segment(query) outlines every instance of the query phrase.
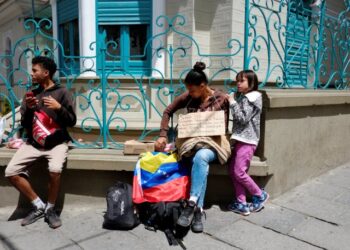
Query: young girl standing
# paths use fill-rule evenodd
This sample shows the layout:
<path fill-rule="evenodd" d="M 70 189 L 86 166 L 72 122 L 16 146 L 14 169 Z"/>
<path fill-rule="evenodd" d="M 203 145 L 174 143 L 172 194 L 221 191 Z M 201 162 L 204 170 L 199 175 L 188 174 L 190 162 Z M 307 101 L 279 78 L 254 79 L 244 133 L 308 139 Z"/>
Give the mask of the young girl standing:
<path fill-rule="evenodd" d="M 231 161 L 229 166 L 230 170 L 230 175 L 235 189 L 236 199 L 233 203 L 229 205 L 229 209 L 234 212 L 244 215 L 248 215 L 252 212 L 257 212 L 261 210 L 269 197 L 268 193 L 259 188 L 257 184 L 253 180 L 247 173 L 252 159 L 260 138 L 260 118 L 262 110 L 262 97 L 261 93 L 257 91 L 258 87 L 258 79 L 255 73 L 251 70 L 245 70 L 238 73 L 236 77 L 237 83 L 237 92 L 235 96 L 230 96 L 230 107 L 233 118 L 233 132 L 231 138 L 234 142 Z M 252 196 L 252 204 L 248 205 L 246 201 L 246 189 Z"/>

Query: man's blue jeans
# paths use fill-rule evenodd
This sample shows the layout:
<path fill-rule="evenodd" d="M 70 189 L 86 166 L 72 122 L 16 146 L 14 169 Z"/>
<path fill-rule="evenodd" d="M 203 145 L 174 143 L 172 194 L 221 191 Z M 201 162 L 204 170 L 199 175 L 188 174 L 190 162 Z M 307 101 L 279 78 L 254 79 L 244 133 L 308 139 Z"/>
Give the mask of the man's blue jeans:
<path fill-rule="evenodd" d="M 207 183 L 207 178 L 209 171 L 209 163 L 217 159 L 217 153 L 211 149 L 199 149 L 195 154 L 192 160 L 191 185 L 190 198 L 197 200 L 197 206 L 201 208 L 203 207 Z"/>

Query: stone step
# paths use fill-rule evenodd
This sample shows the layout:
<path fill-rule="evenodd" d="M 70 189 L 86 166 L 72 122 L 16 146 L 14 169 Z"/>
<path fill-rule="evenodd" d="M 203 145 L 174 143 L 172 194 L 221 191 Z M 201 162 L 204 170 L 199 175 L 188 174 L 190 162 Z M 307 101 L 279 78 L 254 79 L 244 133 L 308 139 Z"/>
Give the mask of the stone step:
<path fill-rule="evenodd" d="M 133 171 L 136 163 L 138 159 L 138 155 L 124 155 L 122 150 L 110 149 L 80 149 L 74 148 L 69 150 L 67 169 L 88 170 L 96 170 L 119 171 Z M 249 174 L 253 176 L 267 176 L 273 174 L 266 161 L 261 161 L 258 157 L 254 157 L 249 170 Z M 0 150 L 0 166 L 6 166 L 16 151 L 16 150 L 3 147 Z M 212 164 L 210 170 L 210 175 L 227 175 L 227 165 Z"/>

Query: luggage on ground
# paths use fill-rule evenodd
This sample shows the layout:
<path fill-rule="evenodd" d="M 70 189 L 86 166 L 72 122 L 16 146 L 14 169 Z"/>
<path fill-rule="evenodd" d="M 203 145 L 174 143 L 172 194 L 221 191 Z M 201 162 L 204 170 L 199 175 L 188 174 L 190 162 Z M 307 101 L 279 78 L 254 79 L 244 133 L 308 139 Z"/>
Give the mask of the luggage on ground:
<path fill-rule="evenodd" d="M 110 229 L 114 229 L 127 230 L 131 229 L 135 227 L 140 223 L 133 204 L 132 199 L 132 188 L 130 184 L 125 183 L 121 182 L 117 182 L 116 184 L 108 189 L 106 198 L 107 204 L 107 210 L 104 216 L 103 228 Z"/>
<path fill-rule="evenodd" d="M 181 200 L 176 202 L 166 202 L 148 203 L 148 202 L 137 205 L 139 213 L 140 221 L 144 224 L 146 229 L 150 230 L 155 231 L 159 230 L 164 232 L 170 245 L 179 245 L 185 249 L 185 247 L 182 242 L 182 240 L 187 234 L 190 228 L 191 227 L 184 228 L 176 224 L 179 217 L 185 206 L 185 200 Z"/>

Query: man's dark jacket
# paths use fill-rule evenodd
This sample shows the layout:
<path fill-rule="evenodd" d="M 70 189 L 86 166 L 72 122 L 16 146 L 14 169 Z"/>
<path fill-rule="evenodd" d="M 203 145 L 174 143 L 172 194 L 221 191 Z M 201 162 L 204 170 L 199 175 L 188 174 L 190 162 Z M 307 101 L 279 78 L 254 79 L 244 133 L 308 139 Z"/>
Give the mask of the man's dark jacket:
<path fill-rule="evenodd" d="M 59 125 L 60 129 L 56 130 L 57 131 L 46 138 L 44 149 L 50 149 L 62 143 L 72 140 L 68 133 L 67 127 L 73 127 L 76 123 L 76 115 L 74 111 L 74 104 L 73 99 L 71 95 L 64 86 L 55 85 L 50 88 L 45 90 L 41 87 L 38 88 L 32 91 L 39 102 L 37 106 L 33 109 L 26 107 L 25 96 L 20 109 L 21 117 L 21 125 L 27 131 L 28 142 L 32 144 L 35 148 L 42 148 L 33 138 L 32 134 L 32 130 L 34 114 L 35 110 L 42 110 Z M 58 110 L 53 110 L 46 107 L 44 105 L 42 98 L 48 96 L 52 97 L 61 104 L 61 108 Z"/>

